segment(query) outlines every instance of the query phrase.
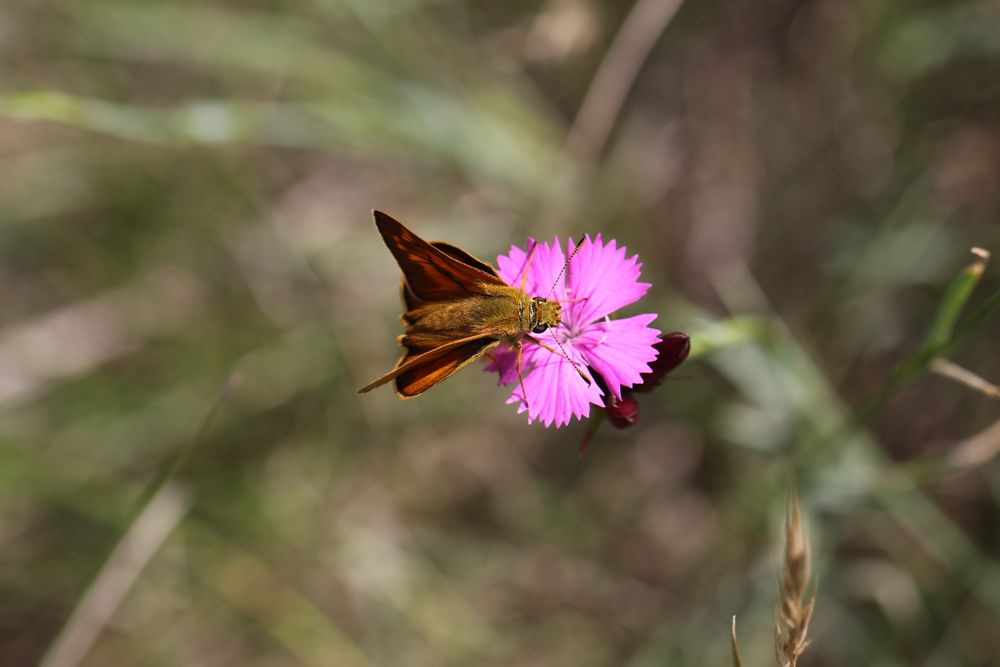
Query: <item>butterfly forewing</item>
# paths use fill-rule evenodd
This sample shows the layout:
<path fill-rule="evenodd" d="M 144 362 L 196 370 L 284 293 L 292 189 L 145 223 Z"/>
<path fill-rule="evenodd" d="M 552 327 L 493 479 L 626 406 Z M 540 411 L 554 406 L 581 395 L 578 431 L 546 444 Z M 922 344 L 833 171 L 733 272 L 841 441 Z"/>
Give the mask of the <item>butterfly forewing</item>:
<path fill-rule="evenodd" d="M 495 270 L 492 266 L 480 260 L 458 247 L 445 242 L 433 241 L 431 245 L 441 251 L 462 263 L 478 269 L 495 277 L 502 282 Z"/>
<path fill-rule="evenodd" d="M 479 293 L 478 286 L 483 283 L 504 285 L 503 281 L 492 271 L 488 272 L 477 266 L 465 263 L 418 237 L 389 215 L 375 210 L 374 216 L 377 227 L 390 251 L 403 271 L 405 280 L 415 296 L 422 301 L 451 300 Z M 457 251 L 478 264 L 483 264 L 453 246 L 448 246 L 449 250 Z"/>

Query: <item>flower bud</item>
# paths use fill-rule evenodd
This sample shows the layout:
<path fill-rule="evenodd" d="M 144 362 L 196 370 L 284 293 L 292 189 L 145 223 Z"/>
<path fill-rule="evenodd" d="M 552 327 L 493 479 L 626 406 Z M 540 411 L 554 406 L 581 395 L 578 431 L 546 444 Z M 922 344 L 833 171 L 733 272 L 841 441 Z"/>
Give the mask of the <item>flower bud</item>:
<path fill-rule="evenodd" d="M 632 392 L 627 389 L 623 389 L 621 399 L 617 399 L 613 395 L 609 396 L 609 403 L 605 408 L 608 420 L 612 425 L 618 428 L 626 428 L 632 426 L 638 421 L 640 413 L 638 403 Z"/>
<path fill-rule="evenodd" d="M 637 392 L 650 392 L 662 383 L 668 373 L 680 365 L 687 357 L 690 351 L 690 338 L 684 333 L 675 332 L 664 335 L 654 346 L 658 353 L 657 358 L 649 364 L 651 372 L 642 374 L 642 383 L 635 386 L 633 390 Z"/>

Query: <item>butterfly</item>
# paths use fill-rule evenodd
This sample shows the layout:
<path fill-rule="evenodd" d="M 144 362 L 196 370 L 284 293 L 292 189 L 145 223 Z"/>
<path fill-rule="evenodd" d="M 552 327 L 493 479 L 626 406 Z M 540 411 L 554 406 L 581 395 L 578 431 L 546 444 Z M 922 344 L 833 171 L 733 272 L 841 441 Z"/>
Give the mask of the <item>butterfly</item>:
<path fill-rule="evenodd" d="M 458 247 L 444 242 L 426 242 L 388 214 L 375 210 L 373 214 L 375 225 L 403 273 L 401 288 L 405 311 L 401 317 L 406 330 L 398 341 L 406 351 L 392 370 L 359 389 L 357 393 L 365 393 L 393 380 L 399 398 L 408 399 L 421 394 L 503 343 L 516 347 L 518 351 L 517 366 L 519 378 L 522 345 L 527 339 L 564 358 L 568 358 L 532 337 L 561 325 L 561 305 L 559 301 L 529 296 L 524 290 L 530 253 L 522 277 L 520 289 L 510 286 L 501 279 L 494 268 Z M 584 379 L 590 381 L 574 362 L 570 361 Z"/>

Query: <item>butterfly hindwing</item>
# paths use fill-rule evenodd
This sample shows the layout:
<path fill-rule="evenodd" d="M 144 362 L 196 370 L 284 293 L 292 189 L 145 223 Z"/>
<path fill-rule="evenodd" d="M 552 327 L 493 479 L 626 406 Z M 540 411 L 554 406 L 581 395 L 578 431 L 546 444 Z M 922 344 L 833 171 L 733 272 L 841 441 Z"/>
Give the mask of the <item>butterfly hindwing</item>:
<path fill-rule="evenodd" d="M 400 363 L 407 368 L 395 377 L 396 394 L 403 398 L 409 398 L 420 394 L 439 383 L 481 356 L 500 342 L 495 336 L 482 336 L 468 341 L 446 350 L 439 348 L 415 356 L 409 355 L 403 358 Z"/>
<path fill-rule="evenodd" d="M 397 392 L 402 397 L 407 398 L 415 396 L 442 381 L 499 343 L 499 339 L 494 336 L 475 336 L 454 341 L 426 351 L 408 347 L 407 353 L 397 364 L 396 368 L 360 389 L 358 393 L 364 393 L 395 379 Z"/>

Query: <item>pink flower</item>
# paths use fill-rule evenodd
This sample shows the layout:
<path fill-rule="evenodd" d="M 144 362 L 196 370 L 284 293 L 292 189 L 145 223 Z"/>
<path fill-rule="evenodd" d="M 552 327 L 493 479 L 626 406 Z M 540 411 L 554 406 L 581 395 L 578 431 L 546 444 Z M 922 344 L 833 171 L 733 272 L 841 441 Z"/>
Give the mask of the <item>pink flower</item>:
<path fill-rule="evenodd" d="M 535 247 L 533 257 L 527 271 L 525 290 L 529 295 L 564 301 L 573 300 L 562 304 L 562 324 L 558 327 L 532 337 L 560 354 L 554 353 L 526 339 L 524 343 L 521 372 L 527 399 L 526 407 L 516 370 L 516 349 L 501 348 L 494 352 L 494 360 L 486 370 L 499 371 L 499 384 L 516 386 L 507 403 L 519 403 L 518 412 L 528 411 L 529 423 L 539 419 L 547 426 L 568 424 L 571 417 L 584 418 L 589 416 L 591 404 L 604 408 L 603 390 L 594 380 L 588 384 L 561 354 L 567 355 L 580 369 L 589 374 L 591 369 L 601 375 L 608 390 L 615 398 L 621 399 L 623 388 L 642 382 L 642 374 L 651 372 L 650 364 L 656 357 L 659 331 L 648 326 L 656 317 L 655 313 L 614 320 L 607 316 L 637 301 L 648 291 L 650 284 L 639 282 L 640 265 L 636 256 L 626 257 L 626 250 L 613 240 L 605 244 L 599 234 L 593 241 L 588 236 L 563 272 L 567 252 L 572 252 L 575 242 L 568 240 L 565 253 L 556 238 L 551 244 L 529 241 L 528 248 Z M 508 254 L 498 257 L 498 274 L 509 284 L 519 288 L 528 258 L 526 250 L 513 246 Z"/>

